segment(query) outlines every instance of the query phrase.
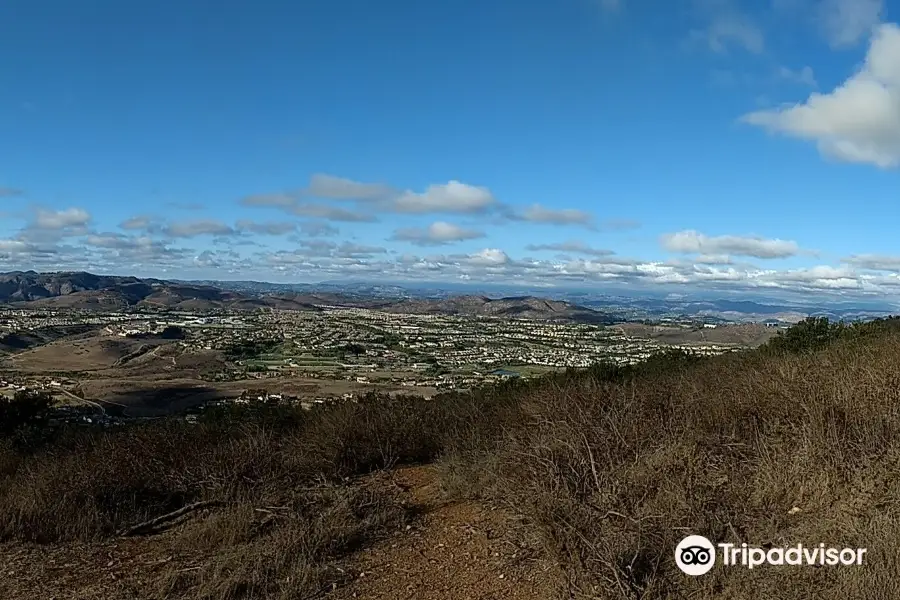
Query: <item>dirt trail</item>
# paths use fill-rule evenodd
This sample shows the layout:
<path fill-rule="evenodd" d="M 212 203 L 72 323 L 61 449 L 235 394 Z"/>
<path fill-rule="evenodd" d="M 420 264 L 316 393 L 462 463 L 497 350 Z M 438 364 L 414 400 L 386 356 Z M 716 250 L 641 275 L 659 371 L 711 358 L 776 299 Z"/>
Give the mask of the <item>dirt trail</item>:
<path fill-rule="evenodd" d="M 0 545 L 0 598 L 7 600 L 45 599 L 60 600 L 128 600 L 151 597 L 155 579 L 171 564 L 191 565 L 191 557 L 173 555 L 163 543 L 146 537 L 92 544 L 60 544 L 49 546 L 9 543 Z"/>
<path fill-rule="evenodd" d="M 537 546 L 515 515 L 474 502 L 441 502 L 434 468 L 425 466 L 401 469 L 390 474 L 395 484 L 408 491 L 411 503 L 424 513 L 407 531 L 392 537 L 358 554 L 353 564 L 355 578 L 353 582 L 327 596 L 336 600 L 359 598 L 375 600 L 541 600 L 559 597 L 554 584 L 559 579 L 551 564 L 542 558 Z"/>

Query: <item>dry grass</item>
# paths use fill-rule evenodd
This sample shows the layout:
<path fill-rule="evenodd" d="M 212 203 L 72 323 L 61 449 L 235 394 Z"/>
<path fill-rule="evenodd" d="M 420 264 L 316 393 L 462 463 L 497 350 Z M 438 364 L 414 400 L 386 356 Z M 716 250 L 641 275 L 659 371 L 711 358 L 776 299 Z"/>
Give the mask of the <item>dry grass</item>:
<path fill-rule="evenodd" d="M 676 326 L 656 325 L 646 325 L 638 323 L 627 323 L 616 326 L 631 337 L 651 339 L 668 344 L 698 343 L 709 344 L 735 344 L 748 347 L 756 347 L 770 340 L 778 334 L 778 329 L 758 324 L 746 324 L 720 325 L 715 328 L 698 327 L 694 328 L 684 328 Z"/>
<path fill-rule="evenodd" d="M 0 539 L 44 541 L 103 538 L 126 526 L 197 500 L 220 500 L 226 507 L 190 524 L 179 538 L 184 550 L 211 557 L 196 569 L 159 580 L 158 595 L 213 599 L 310 597 L 341 578 L 334 561 L 405 523 L 410 515 L 391 493 L 357 484 L 356 475 L 405 463 L 438 461 L 447 494 L 507 504 L 537 526 L 546 550 L 568 576 L 568 596 L 578 598 L 900 598 L 900 488 L 896 478 L 900 457 L 900 335 L 889 332 L 838 340 L 821 351 L 792 354 L 761 351 L 694 361 L 669 356 L 635 369 L 596 368 L 582 373 L 563 373 L 532 383 L 513 383 L 468 395 L 446 395 L 431 401 L 377 396 L 319 411 L 220 415 L 196 426 L 172 422 L 59 440 L 29 455 L 0 446 Z M 689 578 L 676 569 L 673 558 L 675 544 L 690 532 L 715 540 L 779 546 L 828 544 L 868 548 L 867 564 L 853 568 L 764 567 L 754 570 L 718 567 L 705 577 Z"/>
<path fill-rule="evenodd" d="M 170 573 L 158 581 L 158 597 L 224 598 L 310 598 L 343 577 L 333 564 L 351 551 L 398 528 L 412 516 L 410 510 L 397 496 L 397 490 L 363 485 L 354 476 L 405 462 L 421 462 L 433 459 L 440 448 L 432 441 L 440 438 L 439 412 L 419 409 L 420 399 L 371 397 L 333 410 L 308 413 L 299 410 L 223 411 L 210 415 L 197 426 L 171 420 L 105 432 L 91 432 L 61 437 L 28 454 L 7 444 L 0 449 L 0 539 L 48 544 L 75 540 L 91 542 L 111 537 L 126 528 L 200 500 L 218 501 L 222 507 L 191 517 L 177 539 L 182 552 L 206 557 L 198 569 Z"/>
<path fill-rule="evenodd" d="M 277 502 L 284 494 L 314 484 L 342 482 L 351 477 L 400 463 L 425 462 L 437 457 L 447 415 L 438 405 L 407 397 L 372 396 L 331 409 L 311 412 L 278 409 L 220 411 L 210 414 L 198 425 L 166 420 L 109 431 L 75 434 L 58 439 L 28 455 L 0 447 L 0 474 L 4 479 L 0 492 L 0 538 L 43 542 L 97 539 L 114 533 L 125 527 L 198 500 Z"/>
<path fill-rule="evenodd" d="M 843 341 L 824 351 L 803 356 L 750 354 L 706 360 L 675 373 L 667 369 L 616 382 L 590 377 L 574 378 L 523 394 L 517 415 L 504 426 L 504 433 L 486 445 L 461 448 L 462 456 L 449 456 L 445 466 L 449 479 L 472 481 L 472 471 L 481 471 L 482 495 L 515 507 L 541 526 L 547 548 L 568 571 L 571 596 L 578 598 L 887 598 L 900 596 L 896 575 L 900 553 L 900 487 L 895 480 L 900 461 L 900 337 L 889 336 L 865 344 Z M 674 545 L 689 533 L 703 534 L 711 540 L 778 546 L 826 543 L 840 547 L 868 547 L 867 565 L 854 568 L 769 567 L 749 570 L 719 567 L 703 578 L 688 578 L 678 571 L 673 560 Z"/>
<path fill-rule="evenodd" d="M 225 598 L 271 598 L 280 600 L 312 598 L 345 579 L 339 560 L 370 541 L 400 528 L 410 517 L 408 510 L 386 491 L 349 486 L 337 486 L 311 491 L 300 491 L 291 501 L 267 508 L 254 507 L 252 503 L 238 504 L 191 527 L 177 539 L 183 551 L 210 556 L 193 569 L 170 571 L 158 580 L 156 592 L 160 598 L 184 597 L 214 600 Z"/>

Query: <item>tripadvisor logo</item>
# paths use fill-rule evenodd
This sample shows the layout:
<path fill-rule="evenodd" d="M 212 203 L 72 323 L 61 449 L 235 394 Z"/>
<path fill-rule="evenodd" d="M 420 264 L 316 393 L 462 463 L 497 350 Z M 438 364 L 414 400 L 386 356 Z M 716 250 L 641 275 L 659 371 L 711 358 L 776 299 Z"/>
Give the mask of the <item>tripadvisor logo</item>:
<path fill-rule="evenodd" d="M 823 543 L 813 546 L 806 546 L 799 544 L 789 547 L 768 548 L 752 547 L 747 544 L 720 543 L 716 546 L 705 537 L 697 535 L 692 535 L 685 538 L 676 546 L 675 553 L 676 565 L 685 573 L 693 576 L 702 575 L 710 571 L 716 562 L 717 547 L 721 553 L 721 561 L 724 566 L 741 566 L 750 569 L 766 564 L 776 566 L 786 565 L 801 566 L 840 566 L 863 565 L 866 548 L 844 548 L 828 547 Z"/>
<path fill-rule="evenodd" d="M 707 538 L 697 535 L 692 535 L 683 539 L 677 546 L 675 550 L 675 557 L 676 563 L 681 570 L 689 575 L 696 576 L 705 574 L 714 566 L 716 557 L 715 547 Z"/>

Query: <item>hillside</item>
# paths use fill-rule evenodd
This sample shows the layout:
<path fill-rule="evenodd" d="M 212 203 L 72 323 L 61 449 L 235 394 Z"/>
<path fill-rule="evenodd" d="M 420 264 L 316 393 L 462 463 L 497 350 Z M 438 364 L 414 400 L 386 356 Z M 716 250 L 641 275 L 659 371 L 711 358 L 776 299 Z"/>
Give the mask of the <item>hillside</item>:
<path fill-rule="evenodd" d="M 689 328 L 658 325 L 646 325 L 638 323 L 623 323 L 615 326 L 627 335 L 635 338 L 656 340 L 668 344 L 733 344 L 745 347 L 758 347 L 776 336 L 780 329 L 757 324 L 743 324 L 721 325 L 714 328 L 698 327 Z"/>
<path fill-rule="evenodd" d="M 118 290 L 125 297 L 144 297 L 149 291 L 152 281 L 142 281 L 134 277 L 100 276 L 82 272 L 39 273 L 32 271 L 0 273 L 0 302 L 31 301 L 69 295 L 74 293 L 112 289 Z"/>
<path fill-rule="evenodd" d="M 0 580 L 3 598 L 309 598 L 574 599 L 752 598 L 830 599 L 899 597 L 900 488 L 894 483 L 900 459 L 900 393 L 898 320 L 846 328 L 810 320 L 759 350 L 701 359 L 670 352 L 633 367 L 603 366 L 432 399 L 373 396 L 308 412 L 257 408 L 207 413 L 196 425 L 174 420 L 58 438 L 20 432 L 0 445 L 0 557 L 9 576 Z M 675 566 L 672 548 L 689 533 L 739 545 L 780 548 L 803 544 L 868 549 L 865 565 L 850 567 L 728 567 L 717 563 L 708 576 L 686 577 Z"/>
<path fill-rule="evenodd" d="M 588 323 L 609 323 L 613 322 L 604 313 L 565 302 L 543 299 L 529 296 L 494 299 L 483 296 L 462 295 L 443 299 L 407 299 L 380 306 L 380 311 L 409 314 L 437 314 L 544 320 L 553 320 Z"/>
<path fill-rule="evenodd" d="M 86 334 L 96 329 L 95 325 L 71 325 L 69 326 L 61 326 L 38 328 L 20 332 L 8 332 L 0 334 L 0 353 L 18 352 L 45 345 L 59 339 Z"/>
<path fill-rule="evenodd" d="M 395 313 L 438 314 L 567 321 L 599 324 L 613 322 L 604 313 L 565 302 L 527 296 L 492 299 L 482 296 L 458 296 L 442 299 L 413 299 L 391 300 L 359 297 L 329 292 L 291 292 L 255 293 L 251 291 L 235 291 L 216 286 L 140 279 L 131 277 L 99 276 L 86 273 L 38 273 L 31 271 L 0 274 L 0 302 L 29 308 L 115 310 L 130 307 L 148 307 L 198 311 L 214 309 L 251 310 L 270 308 L 282 310 L 318 311 L 322 305 L 371 308 Z"/>
<path fill-rule="evenodd" d="M 253 296 L 211 286 L 186 284 L 150 279 L 142 280 L 134 277 L 102 276 L 79 272 L 39 273 L 29 271 L 0 274 L 0 303 L 8 303 L 16 307 L 56 309 L 117 310 L 132 307 L 149 307 L 200 311 L 221 308 L 236 310 L 254 310 L 262 308 L 310 311 L 320 310 L 295 294 L 280 294 L 268 296 Z"/>

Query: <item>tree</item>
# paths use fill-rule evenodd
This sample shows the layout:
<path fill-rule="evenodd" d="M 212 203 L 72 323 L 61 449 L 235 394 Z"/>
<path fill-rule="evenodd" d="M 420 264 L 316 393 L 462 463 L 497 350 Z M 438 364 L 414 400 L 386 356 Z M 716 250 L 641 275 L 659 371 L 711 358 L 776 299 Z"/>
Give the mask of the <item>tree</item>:
<path fill-rule="evenodd" d="M 183 328 L 176 326 L 169 325 L 161 332 L 160 337 L 164 339 L 176 339 L 180 340 L 185 339 L 185 333 Z"/>
<path fill-rule="evenodd" d="M 435 359 L 433 357 L 429 357 L 426 361 L 429 365 L 425 371 L 426 374 L 432 376 L 438 376 L 449 373 L 451 371 L 442 365 Z"/>
<path fill-rule="evenodd" d="M 850 329 L 842 322 L 831 323 L 827 317 L 808 317 L 794 325 L 771 340 L 766 346 L 771 350 L 798 353 L 818 350 L 827 346 L 844 335 Z"/>
<path fill-rule="evenodd" d="M 44 392 L 29 390 L 22 390 L 16 392 L 13 398 L 0 398 L 0 435 L 8 436 L 25 427 L 40 427 L 46 425 L 52 403 L 51 395 Z"/>
<path fill-rule="evenodd" d="M 344 348 L 345 352 L 354 354 L 354 356 L 358 359 L 359 355 L 365 353 L 366 351 L 365 347 L 357 343 L 348 343 Z"/>

